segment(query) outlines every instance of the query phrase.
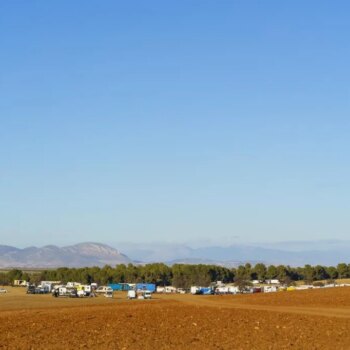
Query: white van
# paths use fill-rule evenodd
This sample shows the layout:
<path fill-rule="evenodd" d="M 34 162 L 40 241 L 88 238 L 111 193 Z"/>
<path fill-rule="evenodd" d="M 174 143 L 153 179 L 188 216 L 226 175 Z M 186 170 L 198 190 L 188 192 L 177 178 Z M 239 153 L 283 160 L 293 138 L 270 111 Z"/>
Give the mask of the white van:
<path fill-rule="evenodd" d="M 135 299 L 136 297 L 136 291 L 134 290 L 128 290 L 127 294 L 127 298 L 130 299 Z"/>

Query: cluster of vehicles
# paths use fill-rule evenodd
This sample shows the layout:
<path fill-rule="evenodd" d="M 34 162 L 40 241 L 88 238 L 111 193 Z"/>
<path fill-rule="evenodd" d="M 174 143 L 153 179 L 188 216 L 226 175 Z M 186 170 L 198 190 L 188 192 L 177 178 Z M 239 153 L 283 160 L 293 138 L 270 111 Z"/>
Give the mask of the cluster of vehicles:
<path fill-rule="evenodd" d="M 173 294 L 173 293 L 186 294 L 186 289 L 182 288 L 177 288 L 173 286 L 157 286 L 156 290 L 157 292 L 158 293 Z"/>
<path fill-rule="evenodd" d="M 190 293 L 194 295 L 212 295 L 241 294 L 246 294 L 265 293 L 276 292 L 282 289 L 282 287 L 276 284 L 262 285 L 257 286 L 257 285 L 245 286 L 245 287 L 233 285 L 226 285 L 220 282 L 214 285 L 209 287 L 193 286 L 190 289 Z"/>
<path fill-rule="evenodd" d="M 54 297 L 95 297 L 99 295 L 104 295 L 102 296 L 113 298 L 113 291 L 110 287 L 102 286 L 98 287 L 97 284 L 93 283 L 89 285 L 85 285 L 78 283 L 72 282 L 68 282 L 67 285 L 58 285 L 53 288 L 51 292 Z"/>
<path fill-rule="evenodd" d="M 68 282 L 67 284 L 63 284 L 59 281 L 42 281 L 38 286 L 29 284 L 22 280 L 20 281 L 15 281 L 17 286 L 23 286 L 27 285 L 27 294 L 46 294 L 50 293 L 55 297 L 95 297 L 99 295 L 112 298 L 115 291 L 126 291 L 128 299 L 151 299 L 154 292 L 161 293 L 177 293 L 181 294 L 190 293 L 194 295 L 232 294 L 236 294 L 240 292 L 236 286 L 226 286 L 219 282 L 215 285 L 207 287 L 193 286 L 187 290 L 183 288 L 177 288 L 173 286 L 157 286 L 151 283 L 113 283 L 106 286 L 99 286 L 95 283 L 87 284 L 83 284 L 76 282 Z M 246 292 L 258 293 L 261 290 L 257 287 L 253 287 L 254 290 Z"/>
<path fill-rule="evenodd" d="M 275 292 L 282 289 L 277 280 L 271 280 L 269 284 L 257 286 L 255 282 L 260 281 L 253 281 L 252 286 L 244 288 L 243 290 L 236 286 L 230 285 L 226 285 L 219 281 L 209 287 L 193 286 L 188 289 L 178 288 L 171 286 L 157 286 L 151 283 L 112 283 L 107 286 L 99 286 L 95 283 L 88 284 L 84 284 L 76 282 L 69 282 L 66 284 L 62 284 L 61 281 L 43 281 L 37 286 L 29 283 L 23 280 L 18 280 L 14 281 L 14 286 L 27 286 L 27 294 L 46 294 L 51 293 L 53 297 L 69 297 L 73 298 L 78 297 L 95 297 L 99 295 L 105 297 L 112 298 L 115 291 L 125 291 L 128 299 L 151 299 L 154 292 L 161 293 L 177 293 L 182 294 L 189 293 L 194 295 L 235 294 L 244 293 Z M 0 290 L 0 293 L 4 293 L 5 291 Z"/>
<path fill-rule="evenodd" d="M 51 293 L 53 297 L 62 297 L 77 298 L 103 296 L 109 298 L 113 298 L 113 292 L 121 289 L 116 289 L 115 285 L 103 286 L 99 286 L 95 283 L 87 284 L 83 284 L 76 282 L 68 282 L 67 284 L 63 284 L 59 281 L 42 281 L 39 285 L 27 284 L 27 294 L 47 294 Z M 128 288 L 122 289 L 127 292 L 127 299 L 151 299 L 153 290 L 146 289 L 146 285 L 132 285 Z"/>
<path fill-rule="evenodd" d="M 27 294 L 47 294 L 51 293 L 53 297 L 94 297 L 99 294 L 108 297 L 112 297 L 113 292 L 111 288 L 102 286 L 103 287 L 98 287 L 96 283 L 88 284 L 83 284 L 75 282 L 68 282 L 67 284 L 63 284 L 59 281 L 42 281 L 38 286 L 31 284 L 27 284 Z"/>
<path fill-rule="evenodd" d="M 112 298 L 114 291 L 112 287 L 108 286 L 100 286 L 100 287 L 89 285 L 68 285 L 66 286 L 58 286 L 52 289 L 52 295 L 55 297 L 95 297 L 101 295 L 105 297 Z M 127 299 L 152 299 L 152 292 L 148 290 L 129 289 L 127 292 Z"/>
<path fill-rule="evenodd" d="M 151 299 L 152 297 L 152 292 L 148 290 L 138 290 L 132 289 L 127 292 L 127 298 L 130 299 Z"/>
<path fill-rule="evenodd" d="M 27 294 L 47 294 L 51 292 L 55 286 L 61 283 L 60 281 L 42 281 L 39 285 L 31 284 L 27 282 L 26 284 L 27 288 Z"/>

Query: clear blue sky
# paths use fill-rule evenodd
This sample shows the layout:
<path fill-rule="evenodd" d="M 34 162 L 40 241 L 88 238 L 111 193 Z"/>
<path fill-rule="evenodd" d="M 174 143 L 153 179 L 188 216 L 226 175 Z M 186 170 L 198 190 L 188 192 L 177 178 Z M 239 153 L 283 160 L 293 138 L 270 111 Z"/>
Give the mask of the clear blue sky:
<path fill-rule="evenodd" d="M 116 242 L 183 241 L 208 240 L 216 242 L 240 242 L 338 238 L 349 238 L 350 180 L 350 39 L 349 2 L 344 1 L 70 1 L 1 1 L 0 11 L 0 243 L 20 246 L 52 244 L 62 245 L 82 241 Z"/>

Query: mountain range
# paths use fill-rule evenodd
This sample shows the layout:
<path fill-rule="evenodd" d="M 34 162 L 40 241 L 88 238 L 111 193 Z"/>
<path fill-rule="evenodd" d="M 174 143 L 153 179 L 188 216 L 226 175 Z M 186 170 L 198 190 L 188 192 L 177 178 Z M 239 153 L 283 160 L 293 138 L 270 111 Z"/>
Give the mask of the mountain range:
<path fill-rule="evenodd" d="M 9 268 L 9 267 L 28 268 L 41 268 L 70 267 L 96 266 L 113 265 L 133 262 L 128 257 L 112 247 L 98 243 L 80 243 L 75 245 L 67 246 L 61 248 L 53 245 L 48 245 L 40 248 L 36 247 L 30 247 L 22 249 L 4 245 L 0 245 L 0 267 Z"/>
<path fill-rule="evenodd" d="M 335 265 L 341 262 L 350 262 L 350 241 L 344 240 L 311 240 L 309 241 L 291 241 L 267 243 L 236 244 L 225 246 L 220 246 L 210 245 L 202 247 L 193 248 L 188 245 L 165 243 L 136 244 L 134 243 L 118 243 L 118 248 L 131 258 L 145 262 L 162 261 L 171 264 L 180 262 L 218 264 L 224 266 L 236 266 L 243 263 L 249 262 L 253 264 L 257 262 L 262 262 L 266 264 L 281 264 L 295 266 L 302 266 L 306 264 L 317 265 Z"/>
<path fill-rule="evenodd" d="M 246 245 L 238 244 L 227 246 L 210 246 L 194 248 L 184 244 L 156 243 L 143 244 L 127 243 L 118 243 L 119 250 L 105 244 L 88 242 L 62 247 L 51 245 L 40 247 L 30 247 L 22 249 L 4 245 L 0 245 L 0 267 L 5 268 L 17 267 L 22 268 L 42 268 L 71 267 L 98 266 L 134 263 L 139 264 L 155 262 L 163 262 L 169 265 L 177 263 L 210 264 L 232 267 L 249 262 L 253 264 L 260 262 L 267 264 L 281 264 L 295 266 L 302 266 L 306 264 L 317 265 L 336 265 L 341 262 L 350 262 L 350 241 L 327 240 L 329 241 L 316 241 L 265 243 Z"/>

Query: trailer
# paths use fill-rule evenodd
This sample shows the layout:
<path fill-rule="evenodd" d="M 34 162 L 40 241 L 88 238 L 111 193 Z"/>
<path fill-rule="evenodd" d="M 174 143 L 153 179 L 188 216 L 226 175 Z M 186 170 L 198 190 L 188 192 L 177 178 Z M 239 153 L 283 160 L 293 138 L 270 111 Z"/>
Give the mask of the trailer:
<path fill-rule="evenodd" d="M 170 286 L 166 286 L 165 289 L 165 293 L 169 294 L 174 293 L 178 292 L 177 291 L 176 287 Z"/>
<path fill-rule="evenodd" d="M 75 288 L 82 285 L 80 282 L 67 282 L 66 287 L 71 288 Z"/>
<path fill-rule="evenodd" d="M 14 280 L 13 285 L 15 287 L 26 287 L 28 286 L 28 282 L 25 280 Z"/>
<path fill-rule="evenodd" d="M 52 289 L 55 287 L 53 286 L 60 285 L 61 283 L 61 281 L 41 281 L 40 284 L 43 288 L 48 289 L 48 292 L 52 292 Z"/>
<path fill-rule="evenodd" d="M 281 282 L 277 279 L 269 279 L 265 281 L 267 284 L 275 284 L 279 285 L 280 283 Z"/>
<path fill-rule="evenodd" d="M 137 283 L 135 289 L 138 290 L 144 290 L 144 291 L 146 290 L 152 292 L 150 293 L 154 293 L 156 290 L 156 285 L 151 283 Z"/>
<path fill-rule="evenodd" d="M 206 295 L 210 295 L 214 294 L 214 289 L 211 287 L 201 287 L 201 292 L 200 294 Z"/>
<path fill-rule="evenodd" d="M 212 287 L 207 287 L 195 286 L 191 286 L 190 291 L 191 294 L 196 295 L 213 295 L 215 293 L 215 289 Z"/>
<path fill-rule="evenodd" d="M 107 287 L 111 287 L 113 291 L 127 291 L 131 289 L 132 287 L 131 288 L 130 284 L 126 283 L 112 283 L 107 285 L 109 286 Z"/>
<path fill-rule="evenodd" d="M 227 294 L 229 293 L 229 287 L 217 287 L 215 290 L 215 294 L 220 294 L 218 295 Z"/>
<path fill-rule="evenodd" d="M 177 293 L 182 294 L 186 294 L 186 290 L 182 288 L 177 288 L 176 291 Z"/>
<path fill-rule="evenodd" d="M 266 293 L 271 293 L 276 292 L 278 291 L 278 287 L 274 285 L 270 286 L 272 285 L 268 286 L 264 286 L 263 288 L 263 292 Z"/>

